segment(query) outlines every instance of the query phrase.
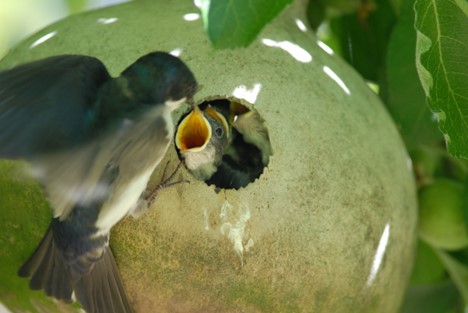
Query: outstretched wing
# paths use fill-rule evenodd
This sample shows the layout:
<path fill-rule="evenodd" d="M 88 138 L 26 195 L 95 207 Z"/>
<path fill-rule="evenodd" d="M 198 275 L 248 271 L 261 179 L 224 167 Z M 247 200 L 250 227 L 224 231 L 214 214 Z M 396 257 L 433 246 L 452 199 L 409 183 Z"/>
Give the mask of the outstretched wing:
<path fill-rule="evenodd" d="M 73 147 L 82 141 L 86 135 L 87 123 L 92 115 L 99 88 L 111 78 L 107 70 L 101 61 L 93 57 L 76 55 L 63 55 L 48 58 L 18 66 L 0 73 L 0 158 L 23 158 L 28 159 L 42 154 Z"/>

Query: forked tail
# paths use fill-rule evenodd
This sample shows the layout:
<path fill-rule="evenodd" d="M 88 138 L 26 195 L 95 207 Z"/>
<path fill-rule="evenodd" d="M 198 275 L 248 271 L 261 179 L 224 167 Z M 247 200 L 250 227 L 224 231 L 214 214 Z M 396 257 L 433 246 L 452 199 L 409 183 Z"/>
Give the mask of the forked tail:
<path fill-rule="evenodd" d="M 52 230 L 50 226 L 48 231 L 32 255 L 20 269 L 18 273 L 20 277 L 28 277 L 30 280 L 30 288 L 34 290 L 39 290 L 43 289 L 47 295 L 57 299 L 68 303 L 72 302 L 74 297 L 80 303 L 85 311 L 89 313 L 128 313 L 132 312 L 121 278 L 112 253 L 109 247 L 106 247 L 102 257 L 94 263 L 91 269 L 88 273 L 82 275 L 73 270 L 73 267 L 67 262 L 54 242 Z"/>

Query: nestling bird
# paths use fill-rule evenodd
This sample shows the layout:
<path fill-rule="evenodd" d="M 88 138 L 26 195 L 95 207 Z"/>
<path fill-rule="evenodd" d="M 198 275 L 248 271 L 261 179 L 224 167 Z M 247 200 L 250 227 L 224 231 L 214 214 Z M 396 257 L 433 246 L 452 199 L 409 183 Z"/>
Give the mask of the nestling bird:
<path fill-rule="evenodd" d="M 272 154 L 272 150 L 267 129 L 264 120 L 256 110 L 251 110 L 238 102 L 225 99 L 213 100 L 200 105 L 201 109 L 197 106 L 178 124 L 175 141 L 181 156 L 187 168 L 195 177 L 219 188 L 238 189 L 246 186 L 260 176 L 267 165 Z"/>
<path fill-rule="evenodd" d="M 272 155 L 272 149 L 267 129 L 263 119 L 257 111 L 253 110 L 249 110 L 244 106 L 236 102 L 231 102 L 230 109 L 231 112 L 232 126 L 243 138 L 244 142 L 252 145 L 260 150 L 262 162 L 264 166 L 268 165 L 270 156 Z"/>
<path fill-rule="evenodd" d="M 103 63 L 94 57 L 78 55 L 65 55 L 52 57 L 18 66 L 0 73 L 0 158 L 26 160 L 30 162 L 33 175 L 40 181 L 53 212 L 53 218 L 48 231 L 33 254 L 19 270 L 19 276 L 29 277 L 31 289 L 43 289 L 47 295 L 70 303 L 74 296 L 87 312 L 132 312 L 109 245 L 109 232 L 114 225 L 133 210 L 153 171 L 165 154 L 173 137 L 174 129 L 170 113 L 187 101 L 191 101 L 198 87 L 193 74 L 181 60 L 165 52 L 153 52 L 142 57 L 123 71 L 118 78 L 112 78 Z"/>
<path fill-rule="evenodd" d="M 269 159 L 272 154 L 272 150 L 267 129 L 263 119 L 257 111 L 253 109 L 249 109 L 245 106 L 235 101 L 229 101 L 229 122 L 231 129 L 231 136 L 229 146 L 224 150 L 224 154 L 216 172 L 206 182 L 209 184 L 213 184 L 220 188 L 237 189 L 244 187 L 255 180 L 263 173 L 264 169 L 269 164 Z M 223 107 L 225 103 L 220 103 Z"/>
<path fill-rule="evenodd" d="M 198 106 L 194 106 L 193 109 L 179 124 L 176 132 L 175 141 L 176 146 L 179 150 L 182 157 L 187 168 L 196 178 L 204 181 L 210 178 L 216 171 L 222 160 L 225 148 L 229 145 L 230 139 L 230 127 L 224 115 L 208 104 L 202 111 Z"/>

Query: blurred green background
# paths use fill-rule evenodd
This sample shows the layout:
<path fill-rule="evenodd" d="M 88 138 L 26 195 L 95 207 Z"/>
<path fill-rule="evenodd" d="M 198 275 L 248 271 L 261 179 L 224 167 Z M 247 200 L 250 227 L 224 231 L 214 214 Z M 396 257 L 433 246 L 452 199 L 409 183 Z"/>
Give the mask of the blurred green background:
<path fill-rule="evenodd" d="M 34 33 L 44 27 L 71 14 L 77 13 L 81 11 L 107 6 L 114 4 L 131 1 L 129 0 L 0 0 L 0 59 L 8 52 L 8 50 L 23 39 Z"/>

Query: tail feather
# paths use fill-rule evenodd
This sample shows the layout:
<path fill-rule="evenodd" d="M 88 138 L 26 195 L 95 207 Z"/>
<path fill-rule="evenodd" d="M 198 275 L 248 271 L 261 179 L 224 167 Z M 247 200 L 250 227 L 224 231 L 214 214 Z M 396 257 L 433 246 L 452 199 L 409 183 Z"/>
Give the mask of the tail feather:
<path fill-rule="evenodd" d="M 66 269 L 66 267 L 60 254 L 55 247 L 50 226 L 49 229 L 44 237 L 32 255 L 19 270 L 18 275 L 21 277 L 29 277 L 30 281 L 29 285 L 32 290 L 39 290 L 44 289 L 46 294 L 60 300 L 67 302 L 72 302 L 72 287 L 69 273 Z"/>
<path fill-rule="evenodd" d="M 109 247 L 106 247 L 101 259 L 97 260 L 91 270 L 83 275 L 79 274 L 68 264 L 55 244 L 53 238 L 52 230 L 50 227 L 46 234 L 32 255 L 19 270 L 19 276 L 30 278 L 30 288 L 34 290 L 43 289 L 47 295 L 69 303 L 73 301 L 72 298 L 73 293 L 77 300 L 82 306 L 85 311 L 89 313 L 131 313 L 132 311 L 129 301 L 126 295 L 125 290 L 112 253 Z"/>
<path fill-rule="evenodd" d="M 54 268 L 51 275 L 48 280 L 48 281 L 44 287 L 46 294 L 53 297 L 66 302 L 71 302 L 73 289 L 67 265 L 63 261 L 62 257 L 57 249 L 53 249 L 54 255 L 50 258 L 56 260 L 54 263 Z"/>
<path fill-rule="evenodd" d="M 88 313 L 95 313 L 106 312 L 123 313 L 132 312 L 120 275 L 111 250 L 107 247 L 102 259 L 96 263 L 92 271 L 87 274 L 82 276 L 75 286 L 75 295 L 77 299 L 82 305 Z"/>

